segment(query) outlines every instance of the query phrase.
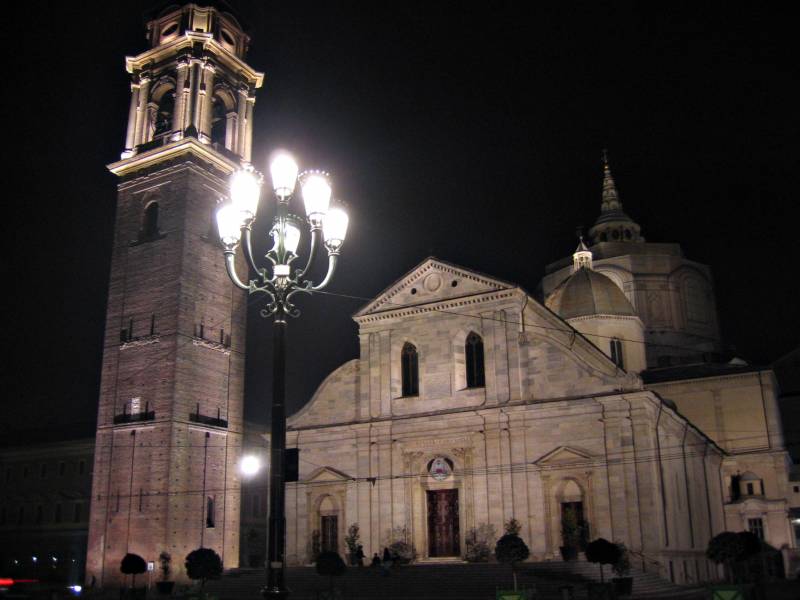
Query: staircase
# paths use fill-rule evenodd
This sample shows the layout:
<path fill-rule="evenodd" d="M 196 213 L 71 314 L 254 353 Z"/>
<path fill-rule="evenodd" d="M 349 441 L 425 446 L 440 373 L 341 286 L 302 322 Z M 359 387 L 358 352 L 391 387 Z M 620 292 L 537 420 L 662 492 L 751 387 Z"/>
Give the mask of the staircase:
<path fill-rule="evenodd" d="M 493 564 L 431 564 L 421 563 L 393 569 L 389 576 L 383 576 L 380 569 L 350 567 L 344 576 L 333 579 L 335 587 L 343 589 L 343 600 L 494 600 L 496 589 L 512 589 L 513 583 L 510 569 L 507 565 Z M 525 563 L 518 568 L 518 586 L 536 589 L 532 598 L 561 600 L 561 587 L 573 586 L 575 600 L 587 599 L 586 582 L 599 580 L 599 567 L 589 562 L 554 562 Z M 263 571 L 241 569 L 227 572 L 222 579 L 207 583 L 207 591 L 220 600 L 256 600 L 265 580 Z M 632 599 L 680 599 L 693 600 L 705 597 L 703 588 L 699 586 L 688 587 L 676 585 L 662 579 L 655 574 L 632 570 L 634 581 Z M 291 592 L 290 600 L 316 600 L 318 591 L 328 590 L 328 578 L 319 576 L 312 567 L 287 568 L 287 584 Z"/>

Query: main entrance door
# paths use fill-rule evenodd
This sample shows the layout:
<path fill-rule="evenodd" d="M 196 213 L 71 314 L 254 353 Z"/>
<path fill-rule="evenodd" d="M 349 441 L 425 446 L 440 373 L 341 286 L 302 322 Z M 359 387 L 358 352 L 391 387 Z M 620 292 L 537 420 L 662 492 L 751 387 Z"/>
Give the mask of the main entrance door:
<path fill-rule="evenodd" d="M 427 491 L 429 557 L 460 556 L 458 489 Z"/>

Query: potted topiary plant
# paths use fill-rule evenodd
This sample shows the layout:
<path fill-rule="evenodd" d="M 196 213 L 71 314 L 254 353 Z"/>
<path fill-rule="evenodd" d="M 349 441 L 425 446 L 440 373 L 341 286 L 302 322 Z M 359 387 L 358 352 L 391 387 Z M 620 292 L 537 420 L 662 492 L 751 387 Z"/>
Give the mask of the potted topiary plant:
<path fill-rule="evenodd" d="M 490 540 L 494 539 L 496 534 L 494 526 L 487 524 L 483 524 L 469 529 L 465 537 L 465 542 L 466 550 L 463 558 L 468 562 L 488 562 L 491 555 Z"/>
<path fill-rule="evenodd" d="M 348 549 L 348 561 L 351 566 L 356 566 L 358 560 L 357 556 L 360 536 L 359 533 L 359 527 L 358 523 L 354 523 L 349 526 L 347 535 L 345 538 L 345 542 Z"/>
<path fill-rule="evenodd" d="M 529 555 L 529 550 L 527 546 L 518 534 L 521 528 L 520 523 L 513 518 L 505 524 L 505 533 L 498 541 L 495 548 L 495 556 L 499 562 L 510 564 L 512 572 L 514 587 L 515 592 L 517 589 L 517 578 L 516 567 L 517 563 L 526 560 Z"/>
<path fill-rule="evenodd" d="M 618 542 L 616 545 L 618 549 L 619 555 L 616 562 L 612 563 L 612 569 L 617 576 L 612 580 L 617 596 L 628 596 L 632 594 L 633 578 L 629 576 L 631 567 L 629 553 L 624 543 Z"/>
<path fill-rule="evenodd" d="M 713 593 L 735 593 L 742 597 L 746 597 L 750 592 L 752 585 L 742 581 L 743 577 L 737 577 L 737 570 L 736 566 L 740 564 L 761 551 L 761 543 L 755 535 L 750 532 L 729 532 L 725 531 L 717 535 L 709 541 L 706 553 L 706 557 L 718 564 L 723 564 L 726 579 L 728 583 L 723 585 L 714 585 L 710 588 Z"/>
<path fill-rule="evenodd" d="M 130 575 L 132 576 L 131 589 L 133 594 L 135 594 L 135 579 L 136 575 L 145 573 L 147 569 L 147 565 L 145 561 L 141 556 L 131 553 L 127 553 L 123 558 L 120 565 L 120 569 L 123 574 Z"/>
<path fill-rule="evenodd" d="M 606 564 L 612 565 L 618 561 L 620 552 L 618 546 L 603 538 L 599 538 L 587 544 L 586 551 L 586 557 L 588 561 L 599 564 L 600 569 L 601 583 L 592 582 L 588 583 L 589 600 L 600 600 L 611 599 L 614 595 L 614 589 L 613 584 L 605 582 L 604 578 L 603 565 Z"/>
<path fill-rule="evenodd" d="M 334 593 L 333 578 L 342 575 L 346 572 L 346 565 L 338 553 L 330 551 L 326 551 L 319 554 L 316 563 L 316 570 L 318 574 L 329 577 L 329 588 L 326 600 L 334 600 Z M 324 600 L 321 596 L 319 600 Z"/>
<path fill-rule="evenodd" d="M 199 548 L 189 553 L 186 557 L 185 562 L 185 566 L 188 577 L 193 580 L 200 580 L 201 584 L 201 590 L 204 589 L 205 582 L 209 579 L 219 579 L 223 571 L 223 566 L 221 558 L 213 549 L 207 548 Z"/>
<path fill-rule="evenodd" d="M 162 580 L 157 582 L 156 585 L 159 594 L 164 595 L 170 595 L 176 582 L 168 580 L 171 573 L 171 556 L 167 551 L 162 551 L 159 556 L 159 569 L 162 575 Z"/>

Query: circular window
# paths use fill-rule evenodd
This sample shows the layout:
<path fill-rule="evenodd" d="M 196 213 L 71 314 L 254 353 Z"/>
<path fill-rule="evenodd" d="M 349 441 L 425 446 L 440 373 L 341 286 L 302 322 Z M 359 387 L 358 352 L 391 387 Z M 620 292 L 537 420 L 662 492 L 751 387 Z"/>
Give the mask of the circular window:
<path fill-rule="evenodd" d="M 411 294 L 414 295 L 417 293 L 417 289 L 416 288 L 412 288 L 411 290 Z"/>
<path fill-rule="evenodd" d="M 234 40 L 231 36 L 226 30 L 221 30 L 221 36 L 224 42 L 232 46 L 236 43 L 235 42 Z"/>
<path fill-rule="evenodd" d="M 458 286 L 458 282 L 457 280 L 453 280 L 451 283 L 452 288 L 453 287 L 457 287 Z"/>

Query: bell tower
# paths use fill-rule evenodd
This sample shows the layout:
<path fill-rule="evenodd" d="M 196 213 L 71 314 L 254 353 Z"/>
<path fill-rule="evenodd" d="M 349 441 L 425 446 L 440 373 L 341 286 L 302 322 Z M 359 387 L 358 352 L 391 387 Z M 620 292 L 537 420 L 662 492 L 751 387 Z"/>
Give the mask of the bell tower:
<path fill-rule="evenodd" d="M 119 178 L 97 425 L 86 577 L 104 587 L 121 583 L 120 560 L 129 552 L 157 564 L 162 551 L 171 554 L 172 580 L 185 581 L 184 557 L 199 546 L 215 549 L 227 569 L 239 565 L 240 482 L 236 468 L 241 449 L 246 305 L 245 293 L 235 288 L 228 278 L 213 221 L 213 211 L 220 197 L 226 196 L 228 175 L 250 159 L 254 94 L 264 77 L 244 62 L 249 39 L 236 17 L 216 1 L 213 6 L 173 5 L 150 18 L 146 28 L 150 49 L 126 60 L 132 90 L 125 146 L 120 160 L 108 167 Z"/>

